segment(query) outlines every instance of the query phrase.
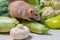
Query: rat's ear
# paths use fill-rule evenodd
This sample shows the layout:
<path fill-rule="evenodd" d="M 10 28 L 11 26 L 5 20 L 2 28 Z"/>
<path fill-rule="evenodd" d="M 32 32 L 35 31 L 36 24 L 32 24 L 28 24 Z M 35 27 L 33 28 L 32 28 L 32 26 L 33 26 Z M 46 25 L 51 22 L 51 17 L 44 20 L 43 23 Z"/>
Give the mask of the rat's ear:
<path fill-rule="evenodd" d="M 32 14 L 30 13 L 33 13 L 33 9 L 29 9 L 28 12 L 28 13 Z"/>

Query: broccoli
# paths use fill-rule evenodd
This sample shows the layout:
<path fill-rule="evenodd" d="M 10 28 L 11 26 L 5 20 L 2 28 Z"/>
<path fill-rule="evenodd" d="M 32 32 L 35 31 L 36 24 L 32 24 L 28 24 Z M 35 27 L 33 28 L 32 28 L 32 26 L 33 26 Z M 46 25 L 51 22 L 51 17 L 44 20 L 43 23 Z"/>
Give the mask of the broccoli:
<path fill-rule="evenodd" d="M 0 16 L 6 16 L 10 17 L 10 15 L 8 9 L 9 2 L 6 0 L 0 0 Z"/>

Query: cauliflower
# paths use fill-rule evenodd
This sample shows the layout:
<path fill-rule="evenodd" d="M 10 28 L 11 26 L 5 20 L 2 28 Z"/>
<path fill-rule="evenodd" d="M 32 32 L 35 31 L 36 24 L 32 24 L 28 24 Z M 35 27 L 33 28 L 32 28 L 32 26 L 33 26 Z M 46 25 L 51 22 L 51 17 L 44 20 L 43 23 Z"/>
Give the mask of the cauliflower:
<path fill-rule="evenodd" d="M 55 2 L 60 2 L 60 0 L 51 0 Z"/>
<path fill-rule="evenodd" d="M 51 1 L 52 0 L 42 0 L 39 2 L 44 3 L 44 6 L 48 6 Z"/>
<path fill-rule="evenodd" d="M 45 7 L 41 10 L 44 10 L 42 12 L 42 16 L 51 17 L 53 17 L 55 12 L 53 8 L 51 7 Z"/>
<path fill-rule="evenodd" d="M 60 10 L 55 10 L 55 15 L 60 15 Z"/>
<path fill-rule="evenodd" d="M 50 0 L 41 0 L 41 2 L 48 2 L 52 0 Z"/>
<path fill-rule="evenodd" d="M 60 9 L 60 2 L 53 2 L 53 3 L 52 7 L 56 10 Z"/>

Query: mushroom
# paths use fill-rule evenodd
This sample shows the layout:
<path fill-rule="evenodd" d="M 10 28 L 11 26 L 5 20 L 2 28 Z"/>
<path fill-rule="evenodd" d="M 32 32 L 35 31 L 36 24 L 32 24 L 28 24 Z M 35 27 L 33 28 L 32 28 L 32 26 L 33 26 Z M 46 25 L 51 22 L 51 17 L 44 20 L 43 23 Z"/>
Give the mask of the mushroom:
<path fill-rule="evenodd" d="M 28 37 L 30 32 L 29 28 L 28 28 L 22 24 L 18 24 L 15 28 L 12 28 L 10 32 L 10 36 L 14 39 L 24 39 Z"/>

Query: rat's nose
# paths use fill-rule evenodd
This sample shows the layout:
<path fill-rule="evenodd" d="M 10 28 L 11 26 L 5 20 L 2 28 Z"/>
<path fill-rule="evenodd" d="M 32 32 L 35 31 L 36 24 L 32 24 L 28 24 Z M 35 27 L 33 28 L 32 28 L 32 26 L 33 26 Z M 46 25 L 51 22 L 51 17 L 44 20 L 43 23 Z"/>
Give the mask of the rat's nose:
<path fill-rule="evenodd" d="M 39 21 L 40 21 L 40 17 L 39 19 L 36 20 Z"/>
<path fill-rule="evenodd" d="M 35 21 L 36 19 L 36 21 L 40 21 L 40 17 L 36 17 Z"/>

